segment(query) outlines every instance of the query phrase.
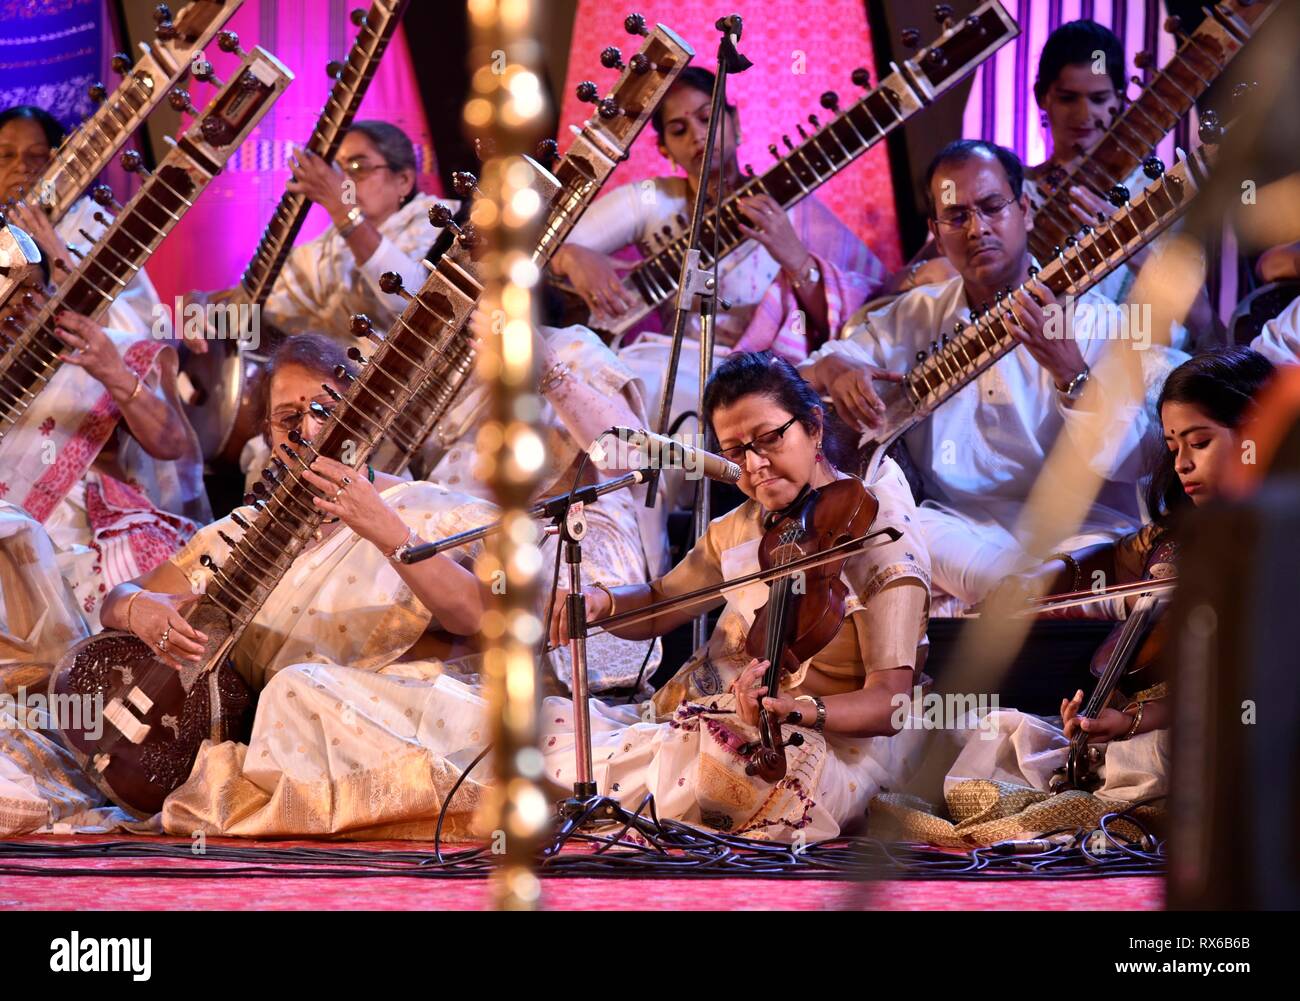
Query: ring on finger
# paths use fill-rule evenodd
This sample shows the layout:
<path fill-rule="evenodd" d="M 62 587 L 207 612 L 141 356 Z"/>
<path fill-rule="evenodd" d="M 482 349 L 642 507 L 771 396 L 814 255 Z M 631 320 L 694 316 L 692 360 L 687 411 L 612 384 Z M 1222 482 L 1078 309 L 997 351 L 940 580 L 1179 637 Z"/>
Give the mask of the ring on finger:
<path fill-rule="evenodd" d="M 169 638 L 172 626 L 171 628 L 170 622 L 165 628 L 157 645 L 160 652 L 165 653 L 167 648 Z"/>

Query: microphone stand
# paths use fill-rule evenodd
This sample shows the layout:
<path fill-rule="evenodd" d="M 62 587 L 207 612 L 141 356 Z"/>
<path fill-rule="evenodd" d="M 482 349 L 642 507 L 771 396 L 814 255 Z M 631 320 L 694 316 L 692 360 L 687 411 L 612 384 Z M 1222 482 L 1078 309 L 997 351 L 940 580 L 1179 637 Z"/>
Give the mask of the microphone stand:
<path fill-rule="evenodd" d="M 697 307 L 700 323 L 699 399 L 702 403 L 707 382 L 712 370 L 718 279 L 718 259 L 714 253 L 708 270 L 701 267 L 702 222 L 713 174 L 712 170 L 719 126 L 726 108 L 726 84 L 728 75 L 746 71 L 753 64 L 735 48 L 743 29 L 742 17 L 734 14 L 717 20 L 715 27 L 723 33 L 718 53 L 718 70 L 712 95 L 709 126 L 699 183 L 693 203 L 688 245 L 679 279 L 669 364 L 655 425 L 656 433 L 666 436 L 671 418 L 671 408 L 686 325 L 693 306 Z M 698 539 L 707 528 L 710 518 L 709 489 L 702 483 L 697 487 L 693 515 L 694 537 Z M 700 615 L 693 627 L 694 648 L 698 649 L 707 639 L 707 615 Z M 660 471 L 656 468 L 651 470 L 647 483 L 646 507 L 654 508 Z M 719 175 L 719 204 L 721 200 L 721 169 Z"/>
<path fill-rule="evenodd" d="M 649 837 L 656 834 L 657 823 L 626 810 L 613 798 L 598 795 L 594 775 L 586 649 L 588 630 L 582 586 L 582 557 L 581 542 L 587 531 L 583 506 L 608 493 L 646 483 L 650 468 L 630 472 L 622 476 L 538 501 L 529 510 L 530 517 L 552 521 L 547 533 L 559 533 L 565 562 L 568 567 L 569 592 L 565 599 L 569 615 L 573 705 L 575 724 L 575 780 L 572 794 L 557 805 L 558 830 L 551 844 L 543 849 L 543 857 L 554 855 L 573 832 L 591 823 L 614 821 L 634 827 Z M 452 536 L 415 546 L 401 556 L 402 563 L 411 564 L 500 532 L 503 526 L 500 520 Z"/>

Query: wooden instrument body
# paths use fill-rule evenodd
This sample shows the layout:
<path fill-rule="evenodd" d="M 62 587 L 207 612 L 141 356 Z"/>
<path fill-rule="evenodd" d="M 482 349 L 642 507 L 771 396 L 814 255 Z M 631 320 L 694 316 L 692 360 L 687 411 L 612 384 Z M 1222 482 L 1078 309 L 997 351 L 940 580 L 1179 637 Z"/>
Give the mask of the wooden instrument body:
<path fill-rule="evenodd" d="M 848 589 L 840 576 L 847 558 L 829 561 L 793 578 L 785 576 L 769 585 L 769 600 L 756 614 L 746 640 L 746 650 L 752 657 L 770 662 L 763 678 L 767 697 L 777 697 L 783 676 L 797 672 L 802 663 L 814 656 L 834 638 L 843 624 Z M 790 510 L 763 533 L 758 555 L 761 568 L 766 571 L 869 533 L 879 511 L 878 499 L 860 480 L 848 477 L 809 491 Z M 772 783 L 786 775 L 785 744 L 802 744 L 801 734 L 784 739 L 781 720 L 760 704 L 758 726 L 761 740 L 749 752 L 748 772 Z"/>
<path fill-rule="evenodd" d="M 246 739 L 253 703 L 251 690 L 223 654 L 215 671 L 193 674 L 187 689 L 184 674 L 158 659 L 149 646 L 132 634 L 112 630 L 79 642 L 64 655 L 50 676 L 49 693 L 51 707 L 75 698 L 95 713 L 97 721 L 91 726 L 82 712 L 81 726 L 73 726 L 66 716 L 60 720 L 59 732 L 81 766 L 109 799 L 137 817 L 146 818 L 158 813 L 166 797 L 188 778 L 202 742 Z"/>

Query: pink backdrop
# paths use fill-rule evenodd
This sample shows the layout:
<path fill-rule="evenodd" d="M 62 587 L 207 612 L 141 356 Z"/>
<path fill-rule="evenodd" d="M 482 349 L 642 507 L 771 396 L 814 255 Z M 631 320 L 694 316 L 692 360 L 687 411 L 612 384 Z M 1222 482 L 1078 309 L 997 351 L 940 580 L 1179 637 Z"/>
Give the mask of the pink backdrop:
<path fill-rule="evenodd" d="M 258 43 L 296 74 L 293 82 L 197 203 L 179 223 L 151 260 L 147 269 L 164 303 L 191 289 L 215 289 L 234 285 L 245 268 L 287 182 L 290 146 L 307 140 L 333 85 L 324 70 L 330 59 L 344 60 L 358 30 L 346 18 L 353 7 L 367 8 L 369 3 L 338 0 L 248 0 L 227 26 L 238 34 L 245 50 Z M 399 28 L 370 84 L 357 118 L 384 119 L 402 127 L 416 144 L 421 191 L 441 193 L 431 143 L 403 29 Z M 318 235 L 329 223 L 326 213 L 313 206 L 299 241 Z M 222 80 L 227 80 L 238 59 L 214 49 L 206 54 Z M 192 88 L 194 104 L 202 108 L 215 92 L 201 83 Z"/>
<path fill-rule="evenodd" d="M 592 106 L 578 101 L 573 91 L 580 80 L 594 80 L 606 94 L 617 78 L 616 71 L 604 69 L 599 62 L 600 50 L 611 44 L 618 46 L 626 59 L 637 50 L 640 39 L 627 35 L 622 26 L 623 17 L 633 9 L 643 13 L 650 24 L 663 23 L 695 48 L 693 63 L 715 71 L 719 34 L 713 24 L 723 14 L 738 13 L 745 19 L 740 49 L 755 65 L 743 74 L 728 78 L 728 99 L 739 106 L 742 140 L 738 158 L 761 174 L 773 161 L 766 147 L 786 133 L 797 140 L 795 125 L 814 112 L 825 122 L 829 115 L 818 104 L 821 93 L 835 89 L 845 107 L 864 93 L 849 82 L 854 67 L 867 66 L 876 81 L 863 0 L 765 0 L 761 3 L 718 4 L 715 0 L 648 0 L 625 6 L 605 0 L 579 0 L 561 117 L 561 136 L 588 117 Z M 892 270 L 902 263 L 886 145 L 882 142 L 816 193 Z M 653 129 L 649 125 L 633 147 L 629 160 L 615 171 L 606 188 L 675 170 L 657 151 Z"/>

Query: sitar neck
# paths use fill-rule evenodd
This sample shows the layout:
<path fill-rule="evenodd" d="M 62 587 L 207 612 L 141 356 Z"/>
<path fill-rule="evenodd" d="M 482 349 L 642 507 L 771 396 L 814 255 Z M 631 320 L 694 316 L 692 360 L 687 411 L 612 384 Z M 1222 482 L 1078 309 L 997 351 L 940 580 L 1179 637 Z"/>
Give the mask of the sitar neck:
<path fill-rule="evenodd" d="M 1105 224 L 1067 239 L 1064 246 L 1057 247 L 1040 269 L 1031 269 L 1031 275 L 1048 287 L 1069 311 L 1069 300 L 1080 297 L 1172 225 L 1183 213 L 1208 171 L 1207 149 L 1203 146 L 1165 173 L 1162 167 L 1154 182 L 1133 202 L 1125 202 Z M 917 364 L 904 377 L 903 386 L 918 415 L 932 412 L 1017 346 L 1010 314 L 1010 297 L 1000 295 L 991 307 L 973 310 L 970 323 L 958 323 L 952 334 L 942 334 L 928 354 L 920 351 Z"/>
<path fill-rule="evenodd" d="M 333 161 L 383 56 L 399 24 L 408 0 L 375 0 L 359 23 L 359 33 L 345 60 L 337 67 L 335 83 L 306 145 L 307 149 L 327 162 Z M 286 191 L 282 196 L 240 281 L 240 285 L 249 302 L 264 306 L 304 223 L 311 204 L 304 194 Z"/>
<path fill-rule="evenodd" d="M 1277 5 L 1275 0 L 1250 3 L 1230 0 L 1213 5 L 1204 21 L 1184 39 L 1168 63 L 1153 78 L 1138 97 L 1117 114 L 1099 143 L 1069 171 L 1058 171 L 1054 180 L 1047 181 L 1052 191 L 1035 212 L 1034 227 L 1029 236 L 1031 252 L 1041 260 L 1078 228 L 1078 219 L 1071 210 L 1070 187 L 1087 187 L 1100 196 L 1127 178 L 1145 160 L 1225 70 L 1227 66 Z"/>

